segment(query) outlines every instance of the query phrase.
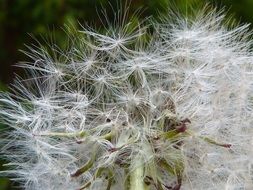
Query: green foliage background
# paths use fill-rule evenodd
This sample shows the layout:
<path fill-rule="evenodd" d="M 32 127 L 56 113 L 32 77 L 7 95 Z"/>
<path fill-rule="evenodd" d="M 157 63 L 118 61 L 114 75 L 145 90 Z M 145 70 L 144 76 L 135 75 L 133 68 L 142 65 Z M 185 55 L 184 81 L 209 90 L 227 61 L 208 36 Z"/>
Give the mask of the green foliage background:
<path fill-rule="evenodd" d="M 14 79 L 14 73 L 22 74 L 23 73 L 12 66 L 20 61 L 23 61 L 27 59 L 18 49 L 25 49 L 24 43 L 28 45 L 34 42 L 34 39 L 28 34 L 32 34 L 33 37 L 37 39 L 42 39 L 48 37 L 48 34 L 52 34 L 51 38 L 61 46 L 66 45 L 65 34 L 62 28 L 65 24 L 70 24 L 77 27 L 80 27 L 79 23 L 99 27 L 103 27 L 97 13 L 103 9 L 107 10 L 108 15 L 112 16 L 112 6 L 115 10 L 118 2 L 124 3 L 126 0 L 0 0 L 0 90 L 6 90 L 6 86 Z M 161 14 L 166 14 L 169 7 L 173 7 L 180 11 L 185 11 L 189 8 L 194 10 L 199 6 L 207 3 L 212 4 L 221 8 L 223 7 L 239 21 L 243 23 L 253 23 L 253 0 L 128 0 L 130 3 L 130 14 L 139 9 L 141 9 L 140 16 L 143 17 L 151 16 L 155 17 Z M 0 190 L 10 190 L 14 189 L 15 184 L 11 183 L 7 178 L 0 178 Z M 4 160 L 0 161 L 0 171 L 3 169 Z M 0 133 L 3 126 L 0 125 Z"/>

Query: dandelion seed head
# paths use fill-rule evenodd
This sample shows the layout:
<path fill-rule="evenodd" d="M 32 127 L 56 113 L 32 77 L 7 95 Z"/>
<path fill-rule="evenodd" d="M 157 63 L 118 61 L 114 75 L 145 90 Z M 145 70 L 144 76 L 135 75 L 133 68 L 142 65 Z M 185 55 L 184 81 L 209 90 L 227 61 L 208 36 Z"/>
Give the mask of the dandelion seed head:
<path fill-rule="evenodd" d="M 19 65 L 27 71 L 29 77 L 22 79 L 18 77 L 12 88 L 12 93 L 0 93 L 0 115 L 1 121 L 14 129 L 3 134 L 1 142 L 3 155 L 8 160 L 10 169 L 2 173 L 20 182 L 22 188 L 29 190 L 86 189 L 142 189 L 146 188 L 151 189 L 249 189 L 253 188 L 252 145 L 253 75 L 251 41 L 248 25 L 228 27 L 223 13 L 216 10 L 210 10 L 206 8 L 191 18 L 186 18 L 176 15 L 175 19 L 164 17 L 160 23 L 147 20 L 141 23 L 126 22 L 127 14 L 123 12 L 121 17 L 115 13 L 120 21 L 112 24 L 108 23 L 108 29 L 104 32 L 89 28 L 83 28 L 69 46 L 67 52 L 52 45 L 53 56 L 43 48 L 29 47 L 30 52 L 25 52 L 33 61 Z M 154 27 L 154 31 L 149 33 L 147 27 Z M 150 37 L 142 40 L 146 35 Z"/>

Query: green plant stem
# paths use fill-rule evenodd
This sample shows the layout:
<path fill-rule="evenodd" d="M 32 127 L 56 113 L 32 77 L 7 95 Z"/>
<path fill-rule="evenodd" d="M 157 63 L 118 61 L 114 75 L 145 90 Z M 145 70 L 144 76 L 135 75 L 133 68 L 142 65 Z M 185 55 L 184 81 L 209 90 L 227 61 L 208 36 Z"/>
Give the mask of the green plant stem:
<path fill-rule="evenodd" d="M 147 187 L 144 182 L 144 171 L 143 162 L 142 164 L 141 159 L 138 160 L 136 159 L 137 164 L 135 164 L 136 168 L 134 169 L 130 175 L 130 190 L 148 190 Z"/>
<path fill-rule="evenodd" d="M 44 136 L 59 137 L 68 137 L 70 138 L 75 137 L 79 137 L 83 138 L 83 137 L 87 136 L 86 132 L 82 131 L 78 132 L 72 132 L 74 133 L 68 132 L 52 132 L 41 134 L 38 135 L 40 136 Z"/>

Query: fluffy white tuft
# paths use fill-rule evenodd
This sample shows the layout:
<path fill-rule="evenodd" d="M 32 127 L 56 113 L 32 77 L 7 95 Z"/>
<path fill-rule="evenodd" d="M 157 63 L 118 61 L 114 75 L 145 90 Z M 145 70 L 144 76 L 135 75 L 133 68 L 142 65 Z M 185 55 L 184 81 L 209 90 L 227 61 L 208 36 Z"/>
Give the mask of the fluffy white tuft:
<path fill-rule="evenodd" d="M 125 15 L 122 23 L 118 25 L 111 25 L 107 32 L 102 34 L 94 30 L 84 28 L 75 39 L 71 39 L 73 43 L 68 50 L 59 52 L 57 48 L 51 47 L 52 55 L 43 48 L 31 48 L 27 54 L 34 61 L 20 65 L 30 74 L 28 79 L 17 79 L 13 88 L 13 93 L 2 93 L 0 97 L 1 108 L 0 113 L 2 121 L 13 129 L 3 134 L 2 147 L 3 156 L 9 160 L 9 171 L 1 172 L 18 181 L 25 190 L 59 190 L 63 189 L 118 190 L 122 189 L 139 190 L 171 189 L 175 190 L 204 189 L 249 190 L 253 188 L 253 59 L 251 34 L 247 24 L 229 29 L 222 12 L 212 11 L 206 9 L 190 19 L 177 16 L 174 20 L 170 18 L 162 19 L 162 23 L 151 22 L 154 29 L 152 33 L 147 31 L 145 24 L 125 23 Z"/>

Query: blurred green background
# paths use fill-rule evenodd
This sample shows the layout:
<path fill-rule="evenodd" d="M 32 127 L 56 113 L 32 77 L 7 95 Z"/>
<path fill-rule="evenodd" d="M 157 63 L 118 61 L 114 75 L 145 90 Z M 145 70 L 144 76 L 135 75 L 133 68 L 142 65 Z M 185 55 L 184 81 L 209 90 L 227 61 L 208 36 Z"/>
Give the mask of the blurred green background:
<path fill-rule="evenodd" d="M 30 35 L 37 39 L 42 39 L 53 33 L 52 37 L 56 43 L 63 47 L 66 42 L 66 36 L 63 30 L 64 24 L 70 24 L 80 28 L 79 23 L 93 26 L 102 27 L 98 14 L 103 9 L 107 10 L 108 14 L 112 16 L 112 7 L 116 8 L 118 2 L 125 3 L 125 0 L 0 0 L 0 90 L 7 90 L 6 86 L 13 81 L 14 73 L 22 74 L 23 72 L 12 66 L 20 61 L 26 61 L 28 58 L 18 50 L 25 49 L 24 43 L 28 45 L 34 42 L 34 39 Z M 169 10 L 168 7 L 176 7 L 178 11 L 183 11 L 187 9 L 187 7 L 196 8 L 200 5 L 208 3 L 217 6 L 220 8 L 224 7 L 231 14 L 241 23 L 253 23 L 253 0 L 131 0 L 130 9 L 130 14 L 139 9 L 143 10 L 140 15 L 140 17 L 144 17 L 151 16 L 156 17 L 160 14 L 165 14 Z M 20 188 L 14 188 L 16 185 L 12 183 L 6 178 L 0 178 L 0 190 L 5 190 L 18 189 Z M 0 172 L 3 168 L 4 160 L 0 160 Z"/>

